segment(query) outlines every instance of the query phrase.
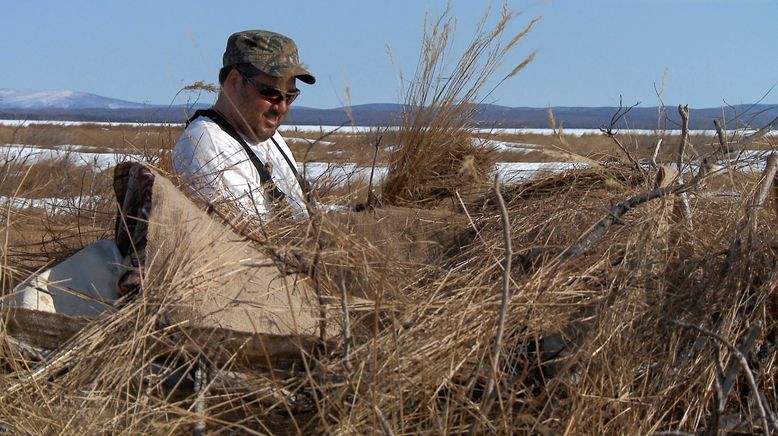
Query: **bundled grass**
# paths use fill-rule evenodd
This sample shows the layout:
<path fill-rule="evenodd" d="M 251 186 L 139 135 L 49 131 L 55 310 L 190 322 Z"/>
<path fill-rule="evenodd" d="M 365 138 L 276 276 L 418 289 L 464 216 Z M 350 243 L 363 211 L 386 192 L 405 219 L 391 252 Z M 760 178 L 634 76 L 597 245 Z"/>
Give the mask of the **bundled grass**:
<path fill-rule="evenodd" d="M 727 249 L 735 233 L 733 222 L 747 209 L 735 202 L 701 198 L 695 206 L 695 234 L 674 223 L 670 207 L 659 203 L 640 210 L 590 252 L 569 260 L 553 259 L 526 269 L 516 258 L 506 319 L 506 340 L 497 376 L 500 401 L 488 415 L 482 415 L 482 394 L 488 377 L 489 357 L 498 317 L 503 229 L 494 206 L 471 212 L 474 224 L 467 239 L 471 245 L 455 244 L 456 249 L 443 263 L 419 270 L 416 282 L 405 289 L 404 296 L 408 301 L 354 350 L 353 362 L 362 367 L 351 376 L 353 385 L 365 385 L 373 401 L 355 402 L 338 424 L 338 430 L 362 432 L 375 425 L 377 407 L 397 432 L 458 433 L 477 427 L 486 432 L 650 433 L 656 431 L 695 431 L 715 425 L 711 421 L 711 384 L 719 354 L 729 354 L 709 337 L 679 326 L 678 321 L 715 330 L 733 344 L 741 344 L 752 327 L 763 326 L 749 359 L 773 410 L 775 370 L 775 296 L 771 291 L 777 271 L 770 242 L 775 236 L 774 223 L 758 232 L 758 248 L 749 249 L 736 271 L 721 275 Z M 521 249 L 572 245 L 607 208 L 607 198 L 630 196 L 636 187 L 608 188 L 558 183 L 552 193 L 528 199 L 519 195 L 528 186 L 515 186 L 507 194 L 513 245 Z M 730 424 L 748 432 L 763 428 L 753 402 L 731 393 L 724 414 Z M 341 374 L 338 361 L 329 369 Z"/>
<path fill-rule="evenodd" d="M 537 20 L 533 21 L 505 43 L 504 38 L 513 16 L 506 6 L 493 30 L 484 30 L 489 11 L 484 15 L 471 43 L 460 56 L 451 70 L 447 70 L 449 42 L 456 22 L 445 13 L 425 29 L 417 69 L 406 90 L 405 101 L 406 111 L 398 133 L 398 145 L 390 157 L 387 179 L 383 189 L 384 203 L 402 205 L 422 205 L 437 201 L 441 198 L 453 196 L 452 180 L 459 179 L 457 186 L 470 185 L 475 190 L 483 187 L 494 161 L 494 152 L 473 139 L 468 126 L 475 114 L 476 106 L 485 96 L 484 89 L 498 70 L 504 59 L 530 30 Z M 511 70 L 500 83 L 515 75 L 533 59 L 531 55 Z"/>

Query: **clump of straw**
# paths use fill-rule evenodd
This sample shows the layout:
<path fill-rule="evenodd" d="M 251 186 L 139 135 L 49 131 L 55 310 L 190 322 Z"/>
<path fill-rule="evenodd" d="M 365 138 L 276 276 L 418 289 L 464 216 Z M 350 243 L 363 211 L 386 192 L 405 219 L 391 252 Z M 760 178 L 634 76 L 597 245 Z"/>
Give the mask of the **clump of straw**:
<path fill-rule="evenodd" d="M 488 185 L 490 171 L 494 162 L 492 150 L 473 140 L 470 133 L 472 119 L 477 111 L 477 106 L 493 89 L 486 93 L 484 88 L 498 71 L 505 58 L 531 29 L 538 20 L 533 20 L 522 30 L 504 42 L 509 25 L 515 16 L 505 7 L 496 25 L 490 31 L 484 30 L 489 13 L 485 13 L 470 44 L 450 70 L 448 65 L 449 45 L 454 31 L 455 21 L 445 12 L 431 24 L 425 24 L 423 40 L 417 69 L 405 92 L 405 110 L 398 134 L 398 145 L 390 158 L 387 178 L 383 188 L 383 199 L 386 204 L 421 204 L 433 202 L 441 198 L 454 195 L 457 187 L 477 189 Z M 517 64 L 498 84 L 514 76 L 534 59 L 534 54 Z"/>

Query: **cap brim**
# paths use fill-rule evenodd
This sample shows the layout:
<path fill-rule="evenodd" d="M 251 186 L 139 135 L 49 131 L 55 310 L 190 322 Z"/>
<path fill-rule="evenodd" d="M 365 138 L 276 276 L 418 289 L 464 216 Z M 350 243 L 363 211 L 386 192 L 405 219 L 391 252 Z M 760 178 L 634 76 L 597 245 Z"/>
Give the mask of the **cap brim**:
<path fill-rule="evenodd" d="M 310 85 L 314 84 L 316 80 L 314 76 L 304 68 L 298 65 L 299 66 L 294 67 L 294 77 L 298 78 L 305 83 Z"/>
<path fill-rule="evenodd" d="M 312 76 L 309 74 L 301 74 L 298 76 L 294 76 L 306 83 L 310 85 L 312 85 L 316 82 L 316 78 Z"/>
<path fill-rule="evenodd" d="M 311 85 L 315 83 L 316 79 L 307 69 L 299 65 L 295 65 L 278 68 L 267 68 L 267 65 L 254 62 L 252 65 L 260 71 L 274 77 L 293 77 L 298 78 L 305 83 Z"/>
<path fill-rule="evenodd" d="M 294 77 L 298 78 L 305 83 L 310 85 L 314 84 L 316 80 L 314 76 L 310 74 L 309 73 L 297 75 Z"/>

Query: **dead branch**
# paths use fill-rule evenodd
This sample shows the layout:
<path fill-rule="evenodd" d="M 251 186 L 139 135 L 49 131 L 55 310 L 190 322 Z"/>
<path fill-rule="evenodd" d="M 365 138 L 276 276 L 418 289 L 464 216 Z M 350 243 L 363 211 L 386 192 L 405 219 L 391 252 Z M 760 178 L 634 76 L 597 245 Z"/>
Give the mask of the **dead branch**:
<path fill-rule="evenodd" d="M 681 193 L 677 199 L 675 204 L 676 212 L 677 216 L 681 218 L 685 227 L 689 230 L 693 230 L 691 218 L 691 207 L 686 193 Z"/>
<path fill-rule="evenodd" d="M 583 252 L 587 250 L 604 236 L 608 229 L 614 224 L 622 223 L 621 217 L 635 207 L 652 200 L 669 195 L 676 194 L 686 190 L 690 189 L 690 185 L 676 185 L 663 188 L 659 188 L 636 195 L 614 205 L 606 216 L 604 216 L 580 242 L 564 251 L 564 256 L 572 256 Z"/>
<path fill-rule="evenodd" d="M 755 231 L 757 225 L 759 212 L 766 200 L 775 179 L 778 168 L 778 157 L 776 153 L 772 153 L 768 156 L 765 168 L 763 172 L 759 187 L 750 207 L 750 217 L 749 219 L 751 230 Z"/>
<path fill-rule="evenodd" d="M 728 155 L 730 155 L 750 145 L 757 140 L 761 138 L 778 126 L 778 117 L 776 117 L 767 124 L 752 134 L 744 138 L 729 150 Z"/>
<path fill-rule="evenodd" d="M 346 289 L 345 276 L 341 276 L 340 290 L 341 304 L 341 308 L 343 312 L 344 319 L 343 326 L 343 363 L 351 390 L 356 391 L 357 387 L 352 383 L 353 368 L 350 362 L 350 348 L 352 340 L 350 323 L 347 296 Z M 395 436 L 383 413 L 376 403 L 374 398 L 369 389 L 364 392 L 365 399 L 371 404 L 378 421 L 385 436 Z"/>
<path fill-rule="evenodd" d="M 614 224 L 622 224 L 621 217 L 629 211 L 637 206 L 652 200 L 666 196 L 684 193 L 697 186 L 706 176 L 692 179 L 688 184 L 680 185 L 673 185 L 657 188 L 653 190 L 636 195 L 614 205 L 606 216 L 602 218 L 580 242 L 564 251 L 565 256 L 572 256 L 583 252 L 587 250 L 595 243 L 601 239 L 609 228 Z"/>
<path fill-rule="evenodd" d="M 657 167 L 657 164 L 656 160 L 662 143 L 663 138 L 659 138 L 653 150 L 651 157 L 651 163 L 653 168 Z"/>
<path fill-rule="evenodd" d="M 681 140 L 679 145 L 678 158 L 677 162 L 679 173 L 683 173 L 682 169 L 684 164 L 686 150 L 688 146 L 689 142 L 689 112 L 688 105 L 679 105 L 678 108 L 679 115 L 681 116 L 682 122 L 682 131 Z"/>
<path fill-rule="evenodd" d="M 381 410 L 375 405 L 373 407 L 375 412 L 383 431 L 385 436 L 395 436 L 384 416 Z"/>
<path fill-rule="evenodd" d="M 682 133 L 679 147 L 677 164 L 678 176 L 677 180 L 679 184 L 683 184 L 683 169 L 685 162 L 686 151 L 689 146 L 689 110 L 688 105 L 678 105 L 678 112 L 682 119 Z M 674 206 L 677 214 L 682 220 L 686 228 L 692 230 L 691 215 L 691 210 L 687 195 L 684 193 L 677 198 Z"/>
<path fill-rule="evenodd" d="M 717 136 L 719 142 L 720 150 L 727 150 L 727 146 L 726 133 L 724 127 L 718 119 L 714 119 L 714 125 L 716 130 Z"/>
<path fill-rule="evenodd" d="M 764 204 L 778 172 L 778 157 L 775 153 L 771 153 L 767 160 L 765 168 L 762 174 L 761 180 L 756 192 L 748 207 L 747 214 L 747 218 L 737 231 L 736 236 L 728 248 L 726 258 L 722 267 L 721 274 L 723 278 L 740 259 L 742 252 L 742 234 L 748 231 L 748 237 L 750 241 L 753 235 L 756 230 L 759 211 Z"/>
<path fill-rule="evenodd" d="M 625 155 L 626 155 L 628 159 L 638 171 L 642 173 L 644 172 L 638 161 L 626 148 L 620 141 L 616 136 L 609 136 L 616 144 Z"/>
<path fill-rule="evenodd" d="M 377 156 L 379 148 L 383 135 L 384 134 L 380 134 L 376 140 L 374 146 L 374 154 L 371 166 L 371 170 L 369 178 L 368 188 L 367 192 L 366 209 L 371 212 L 375 208 L 377 201 L 373 187 L 374 179 L 374 175 L 376 167 Z"/>
<path fill-rule="evenodd" d="M 500 184 L 499 175 L 496 175 L 493 188 L 501 214 L 501 218 L 503 227 L 504 247 L 503 285 L 501 298 L 501 302 L 498 325 L 491 361 L 491 370 L 484 396 L 483 414 L 487 415 L 491 406 L 495 379 L 499 365 L 500 353 L 502 346 L 508 302 L 510 293 L 510 276 L 512 253 L 510 225 L 510 219 L 504 199 L 500 191 Z"/>
<path fill-rule="evenodd" d="M 764 426 L 763 433 L 767 436 L 771 434 L 770 428 L 772 424 L 768 418 L 765 406 L 763 403 L 761 395 L 745 356 L 741 350 L 728 341 L 717 334 L 704 328 L 691 324 L 673 320 L 672 323 L 681 327 L 694 330 L 700 333 L 710 337 L 718 341 L 727 347 L 739 364 L 745 375 L 753 394 Z M 758 330 L 761 328 L 761 323 L 759 321 L 751 328 Z"/>
<path fill-rule="evenodd" d="M 778 178 L 774 178 L 776 179 L 773 179 L 773 203 L 774 209 L 776 216 L 777 221 L 778 219 Z"/>
<path fill-rule="evenodd" d="M 641 103 L 638 102 L 628 108 L 624 108 L 620 99 L 619 107 L 612 117 L 609 126 L 605 127 L 600 127 L 600 131 L 613 140 L 615 143 L 637 170 L 643 175 L 644 171 L 639 162 L 626 148 L 621 142 L 616 135 L 617 131 L 617 123 L 633 109 Z"/>
<path fill-rule="evenodd" d="M 326 344 L 326 332 L 327 328 L 326 307 L 326 303 L 321 286 L 320 273 L 321 247 L 317 246 L 313 261 L 308 272 L 313 281 L 315 293 L 317 297 L 319 310 L 319 326 L 320 338 L 322 345 Z M 316 230 L 320 231 L 320 228 Z"/>
<path fill-rule="evenodd" d="M 776 117 L 767 124 L 755 132 L 739 141 L 735 144 L 730 146 L 720 138 L 720 147 L 703 161 L 714 162 L 727 158 L 737 153 L 769 133 L 778 126 L 778 117 Z"/>
<path fill-rule="evenodd" d="M 344 367 L 350 375 L 353 371 L 350 361 L 350 348 L 352 339 L 351 334 L 350 322 L 347 297 L 345 279 L 345 275 L 342 275 L 340 287 L 341 307 L 343 314 L 343 361 Z"/>
<path fill-rule="evenodd" d="M 726 398 L 729 394 L 735 383 L 737 375 L 737 368 L 735 360 L 735 356 L 731 356 L 727 365 L 728 371 L 724 375 L 722 366 L 722 373 L 718 374 L 717 381 L 720 382 L 721 395 L 718 407 L 720 413 L 723 413 L 726 405 Z M 749 331 L 745 338 L 738 348 L 740 352 L 744 354 L 750 351 L 754 342 L 759 334 L 761 325 L 758 321 Z"/>
<path fill-rule="evenodd" d="M 620 218 L 634 208 L 642 204 L 656 199 L 687 192 L 695 188 L 710 176 L 719 173 L 715 171 L 696 176 L 687 183 L 660 187 L 633 196 L 615 204 L 605 216 L 593 226 L 589 232 L 581 238 L 578 243 L 563 250 L 554 248 L 542 247 L 533 248 L 517 254 L 518 260 L 526 267 L 530 267 L 539 259 L 558 255 L 562 258 L 572 257 L 588 250 L 604 236 L 612 225 L 624 223 Z"/>

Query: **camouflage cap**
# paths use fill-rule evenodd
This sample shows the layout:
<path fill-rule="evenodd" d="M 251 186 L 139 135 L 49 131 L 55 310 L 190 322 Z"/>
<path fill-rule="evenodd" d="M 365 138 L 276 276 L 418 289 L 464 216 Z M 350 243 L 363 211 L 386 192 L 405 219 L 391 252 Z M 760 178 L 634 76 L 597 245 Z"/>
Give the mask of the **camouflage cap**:
<path fill-rule="evenodd" d="M 259 70 L 273 77 L 293 76 L 308 84 L 315 84 L 315 77 L 299 62 L 297 46 L 293 40 L 281 34 L 263 30 L 248 30 L 235 33 L 229 37 L 223 59 L 223 66 L 227 66 L 242 63 L 250 63 Z"/>

